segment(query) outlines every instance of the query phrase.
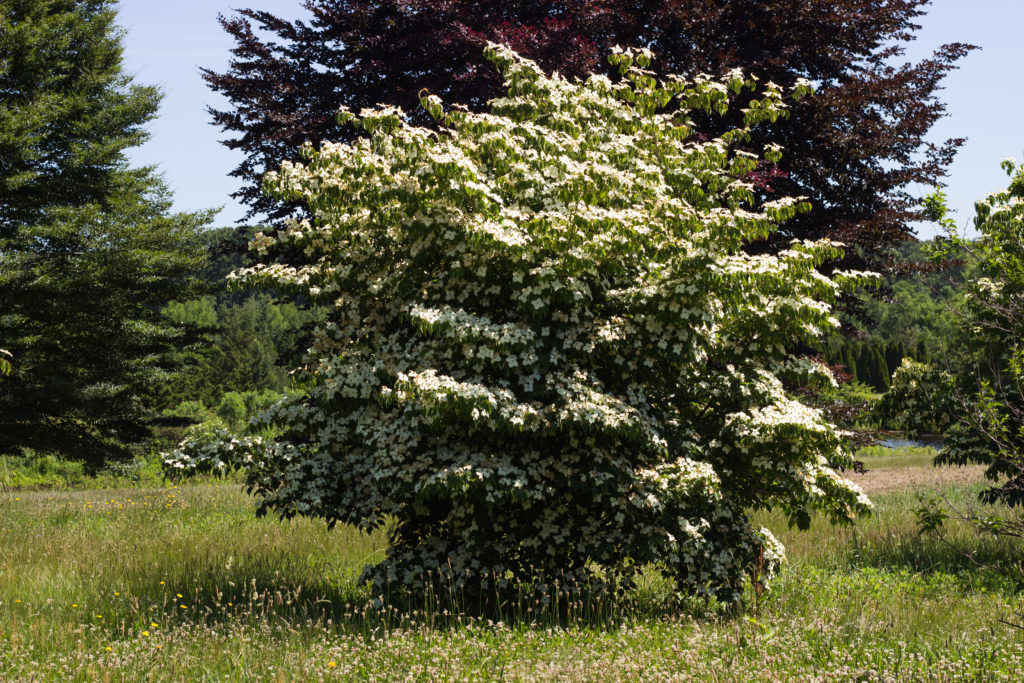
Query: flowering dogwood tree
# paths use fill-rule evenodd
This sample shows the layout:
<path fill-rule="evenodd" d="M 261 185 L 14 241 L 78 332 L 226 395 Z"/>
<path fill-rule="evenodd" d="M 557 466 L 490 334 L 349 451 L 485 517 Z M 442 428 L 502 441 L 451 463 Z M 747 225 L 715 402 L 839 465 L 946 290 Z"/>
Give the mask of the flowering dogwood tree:
<path fill-rule="evenodd" d="M 276 197 L 307 202 L 317 220 L 293 222 L 275 235 L 258 235 L 251 246 L 261 256 L 283 247 L 306 258 L 260 264 L 234 274 L 240 281 L 309 297 L 332 310 L 296 374 L 308 391 L 278 404 L 262 417 L 283 432 L 272 441 L 227 439 L 213 445 L 184 443 L 166 462 L 186 472 L 243 466 L 263 512 L 321 517 L 370 530 L 391 523 L 392 539 L 385 559 L 365 572 L 375 584 L 499 591 L 508 582 L 589 581 L 593 572 L 624 582 L 645 563 L 658 563 L 682 591 L 738 600 L 746 575 L 770 578 L 785 552 L 768 530 L 750 525 L 749 510 L 777 506 L 803 527 L 815 508 L 842 522 L 870 510 L 868 498 L 834 469 L 851 462 L 842 437 L 819 413 L 785 394 L 783 380 L 833 382 L 827 368 L 791 352 L 837 325 L 829 306 L 839 290 L 860 280 L 859 273 L 822 275 L 815 267 L 841 254 L 832 242 L 796 243 L 778 255 L 746 255 L 741 245 L 764 237 L 806 205 L 794 198 L 762 204 L 744 179 L 759 159 L 730 151 L 734 143 L 785 114 L 781 90 L 770 85 L 745 109 L 745 127 L 711 138 L 697 134 L 692 115 L 724 112 L 728 94 L 754 85 L 737 71 L 722 79 L 654 79 L 648 52 L 616 51 L 610 58 L 623 77 L 569 82 L 494 44 L 485 53 L 504 76 L 508 95 L 492 102 L 490 114 L 473 114 L 424 94 L 422 106 L 444 124 L 439 133 L 408 125 L 402 111 L 387 107 L 339 116 L 369 133 L 354 143 L 305 148 L 306 164 L 286 163 L 265 182 Z"/>

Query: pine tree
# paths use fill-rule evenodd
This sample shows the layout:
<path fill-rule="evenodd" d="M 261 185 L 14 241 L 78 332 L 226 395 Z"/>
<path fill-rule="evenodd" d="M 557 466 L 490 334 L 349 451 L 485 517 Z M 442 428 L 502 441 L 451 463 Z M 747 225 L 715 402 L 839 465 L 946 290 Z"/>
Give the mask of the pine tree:
<path fill-rule="evenodd" d="M 892 373 L 900 366 L 902 359 L 905 354 L 902 342 L 895 340 L 890 340 L 885 347 L 885 360 L 888 374 L 891 378 Z"/>
<path fill-rule="evenodd" d="M 158 312 L 169 300 L 189 294 L 190 275 L 202 262 L 201 250 L 189 246 L 207 214 L 167 214 L 171 204 L 166 188 L 150 168 L 129 168 L 123 150 L 145 140 L 144 125 L 155 116 L 160 96 L 155 88 L 135 85 L 124 71 L 113 0 L 0 0 L 0 345 L 13 354 L 13 371 L 0 386 L 0 454 L 18 452 L 25 448 L 58 453 L 98 464 L 108 457 L 125 456 L 148 435 L 151 413 L 142 399 L 148 387 L 165 379 L 170 369 L 161 360 L 168 349 L 187 338 L 187 330 L 170 324 Z"/>
<path fill-rule="evenodd" d="M 925 339 L 920 339 L 917 345 L 915 360 L 926 364 L 930 362 L 930 357 L 928 345 Z"/>
<path fill-rule="evenodd" d="M 851 377 L 851 381 L 858 381 L 858 370 L 856 357 L 851 348 L 847 346 L 844 351 L 843 356 L 843 364 L 846 366 L 847 370 Z"/>
<path fill-rule="evenodd" d="M 881 381 L 880 377 L 878 360 L 879 356 L 876 348 L 869 344 L 864 344 L 862 347 L 863 351 L 862 362 L 861 366 L 864 372 L 863 382 L 872 387 L 877 388 Z"/>
<path fill-rule="evenodd" d="M 863 343 L 858 343 L 856 349 L 856 360 L 858 368 L 858 381 L 870 385 L 874 386 L 874 366 L 868 345 Z"/>
<path fill-rule="evenodd" d="M 221 330 L 217 345 L 222 354 L 213 367 L 215 375 L 222 380 L 224 386 L 237 391 L 270 389 L 281 390 L 286 384 L 286 370 L 275 365 L 279 353 L 273 342 L 282 336 L 283 320 L 277 309 L 272 307 L 267 297 L 254 297 L 246 300 L 243 304 L 224 308 L 221 312 Z"/>

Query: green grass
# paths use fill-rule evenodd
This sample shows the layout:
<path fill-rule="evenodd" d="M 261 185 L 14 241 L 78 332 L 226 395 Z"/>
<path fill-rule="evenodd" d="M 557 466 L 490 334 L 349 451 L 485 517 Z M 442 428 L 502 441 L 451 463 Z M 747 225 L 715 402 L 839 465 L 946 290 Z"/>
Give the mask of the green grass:
<path fill-rule="evenodd" d="M 876 499 L 877 514 L 853 527 L 839 528 L 816 522 L 808 532 L 790 531 L 778 513 L 757 515 L 787 544 L 790 563 L 768 593 L 751 596 L 745 610 L 731 614 L 708 604 L 676 602 L 654 572 L 632 595 L 608 605 L 594 598 L 572 604 L 568 617 L 534 603 L 510 605 L 488 619 L 437 611 L 428 601 L 403 609 L 380 607 L 356 580 L 360 568 L 384 552 L 385 538 L 307 520 L 285 522 L 253 516 L 251 501 L 234 484 L 104 490 L 0 491 L 0 680 L 436 680 L 779 680 L 833 675 L 840 680 L 1020 680 L 1024 670 L 1024 633 L 999 622 L 1024 606 L 1006 578 L 977 567 L 956 550 L 915 532 L 916 495 L 901 492 Z M 991 561 L 1015 557 L 1019 547 L 978 538 L 965 529 L 951 530 L 954 542 Z M 945 490 L 951 500 L 970 501 L 972 490 Z"/>
<path fill-rule="evenodd" d="M 936 449 L 929 446 L 907 446 L 896 448 L 891 448 L 876 445 L 861 448 L 856 453 L 854 457 L 864 462 L 866 467 L 870 468 L 897 467 L 901 468 L 930 466 L 938 453 Z"/>
<path fill-rule="evenodd" d="M 137 456 L 132 460 L 113 462 L 96 471 L 90 472 L 82 461 L 69 460 L 50 454 L 41 454 L 27 451 L 21 456 L 0 456 L 0 491 L 95 489 L 120 489 L 136 486 L 156 487 L 167 484 L 160 454 L 155 453 L 148 457 Z M 241 476 L 235 476 L 233 480 L 240 480 Z M 210 477 L 203 477 L 203 481 L 209 481 Z"/>

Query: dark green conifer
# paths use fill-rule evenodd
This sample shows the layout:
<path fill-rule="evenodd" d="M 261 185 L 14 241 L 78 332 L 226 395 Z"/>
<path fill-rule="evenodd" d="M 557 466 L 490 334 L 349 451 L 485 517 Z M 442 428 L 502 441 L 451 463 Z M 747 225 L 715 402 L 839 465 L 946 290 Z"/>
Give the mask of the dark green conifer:
<path fill-rule="evenodd" d="M 121 64 L 122 49 L 113 0 L 0 0 L 0 347 L 11 353 L 12 371 L 0 385 L 0 454 L 18 453 L 25 448 L 61 454 L 97 464 L 112 456 L 125 456 L 149 434 L 150 411 L 143 398 L 148 388 L 166 379 L 165 351 L 187 340 L 184 328 L 170 324 L 159 312 L 168 301 L 188 294 L 191 275 L 202 262 L 202 250 L 187 246 L 208 218 L 206 214 L 168 214 L 171 198 L 152 168 L 130 168 L 123 151 L 146 140 L 145 126 L 155 115 L 161 94 L 153 87 L 135 85 Z"/>
<path fill-rule="evenodd" d="M 873 345 L 872 350 L 874 368 L 873 377 L 873 386 L 880 391 L 887 391 L 890 386 L 890 373 L 885 359 L 880 348 Z"/>

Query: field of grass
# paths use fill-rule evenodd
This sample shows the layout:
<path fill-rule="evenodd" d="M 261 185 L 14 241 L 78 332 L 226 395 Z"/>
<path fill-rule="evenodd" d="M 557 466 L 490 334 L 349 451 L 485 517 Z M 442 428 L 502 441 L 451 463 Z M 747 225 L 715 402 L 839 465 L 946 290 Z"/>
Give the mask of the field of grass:
<path fill-rule="evenodd" d="M 788 547 L 789 564 L 768 593 L 753 595 L 741 612 L 726 612 L 711 604 L 675 601 L 655 574 L 627 598 L 603 605 L 597 597 L 573 603 L 567 616 L 524 601 L 481 619 L 434 609 L 429 601 L 406 608 L 379 607 L 355 580 L 361 567 L 383 553 L 386 539 L 340 527 L 328 532 L 323 523 L 254 518 L 252 501 L 235 486 L 205 482 L 197 486 L 89 490 L 0 490 L 0 680 L 564 680 L 1021 680 L 1024 676 L 1024 632 L 1005 624 L 1024 604 L 1008 580 L 975 565 L 957 550 L 917 534 L 914 517 L 920 491 L 911 486 L 874 495 L 878 513 L 854 527 L 838 529 L 818 522 L 807 532 L 789 531 L 778 513 L 759 515 Z M 953 539 L 982 559 L 999 562 L 1019 555 L 1020 549 L 961 530 Z M 975 489 L 956 482 L 941 491 L 953 501 L 970 499 Z M 906 472 L 932 467 L 907 453 Z"/>

